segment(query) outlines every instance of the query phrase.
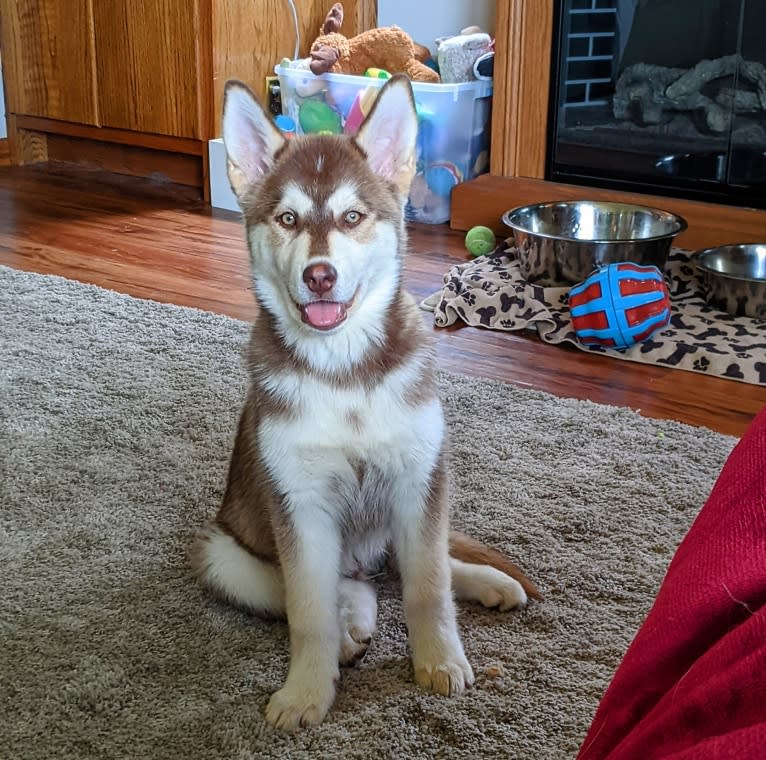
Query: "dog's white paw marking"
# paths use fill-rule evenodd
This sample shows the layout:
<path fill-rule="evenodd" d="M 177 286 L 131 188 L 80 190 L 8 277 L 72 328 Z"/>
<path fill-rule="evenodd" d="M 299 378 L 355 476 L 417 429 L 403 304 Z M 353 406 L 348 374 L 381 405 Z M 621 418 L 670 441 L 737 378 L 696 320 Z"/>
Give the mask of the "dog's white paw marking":
<path fill-rule="evenodd" d="M 455 655 L 437 663 L 428 663 L 422 662 L 414 664 L 415 681 L 419 686 L 437 694 L 445 696 L 457 696 L 473 685 L 474 675 L 470 665 L 464 656 Z"/>
<path fill-rule="evenodd" d="M 478 590 L 478 601 L 485 607 L 498 609 L 502 611 L 525 607 L 527 603 L 527 595 L 520 583 L 514 579 L 502 573 L 498 573 L 498 576 L 493 578 Z"/>
<path fill-rule="evenodd" d="M 464 601 L 477 602 L 488 608 L 494 608 L 503 611 L 525 607 L 528 601 L 526 592 L 518 581 L 506 574 L 490 566 L 471 564 L 452 559 L 451 563 L 453 588 L 457 597 Z"/>
<path fill-rule="evenodd" d="M 288 731 L 293 731 L 301 727 L 316 725 L 322 722 L 332 704 L 334 697 L 334 688 L 322 689 L 315 687 L 303 689 L 287 685 L 272 695 L 266 711 L 266 721 L 277 729 Z"/>

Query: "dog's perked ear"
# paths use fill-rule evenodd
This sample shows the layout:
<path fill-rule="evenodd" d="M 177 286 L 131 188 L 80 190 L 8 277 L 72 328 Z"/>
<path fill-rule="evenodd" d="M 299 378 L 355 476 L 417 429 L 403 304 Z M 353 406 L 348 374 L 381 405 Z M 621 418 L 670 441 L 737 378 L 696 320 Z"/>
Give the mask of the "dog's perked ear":
<path fill-rule="evenodd" d="M 275 154 L 284 145 L 285 139 L 248 87 L 239 81 L 231 80 L 226 83 L 224 97 L 223 122 L 223 139 L 227 155 L 227 167 L 229 180 L 236 197 L 241 200 L 247 188 L 272 168 Z"/>
<path fill-rule="evenodd" d="M 418 128 L 418 122 L 413 93 L 409 79 L 403 75 L 394 75 L 383 87 L 370 113 L 361 126 L 355 138 L 357 143 L 366 153 L 370 166 L 376 173 L 393 182 L 399 190 L 403 199 L 407 197 L 416 167 L 416 147 Z"/>

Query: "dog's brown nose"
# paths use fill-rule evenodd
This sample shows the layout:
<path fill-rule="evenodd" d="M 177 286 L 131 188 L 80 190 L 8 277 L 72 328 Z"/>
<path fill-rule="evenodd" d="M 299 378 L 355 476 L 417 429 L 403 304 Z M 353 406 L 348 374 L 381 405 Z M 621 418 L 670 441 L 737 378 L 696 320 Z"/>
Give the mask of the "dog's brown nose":
<path fill-rule="evenodd" d="M 309 265 L 303 272 L 303 279 L 310 291 L 318 295 L 323 295 L 332 289 L 337 279 L 337 272 L 332 265 L 324 263 Z"/>

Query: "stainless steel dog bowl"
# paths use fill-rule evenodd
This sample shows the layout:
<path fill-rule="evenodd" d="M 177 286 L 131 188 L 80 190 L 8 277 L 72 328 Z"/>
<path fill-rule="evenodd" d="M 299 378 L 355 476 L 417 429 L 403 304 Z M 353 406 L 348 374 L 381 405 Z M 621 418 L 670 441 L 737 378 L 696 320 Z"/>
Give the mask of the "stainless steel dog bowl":
<path fill-rule="evenodd" d="M 735 316 L 745 316 L 766 320 L 766 243 L 759 244 L 737 244 L 721 246 L 702 250 L 695 253 L 693 260 L 702 276 L 707 300 L 709 304 Z"/>
<path fill-rule="evenodd" d="M 654 265 L 663 271 L 673 239 L 687 228 L 685 219 L 666 211 L 632 204 L 598 201 L 578 200 L 541 203 L 515 208 L 502 215 L 503 222 L 512 229 L 522 273 L 527 280 L 543 285 L 560 286 L 580 283 L 598 266 L 627 261 L 645 265 Z"/>

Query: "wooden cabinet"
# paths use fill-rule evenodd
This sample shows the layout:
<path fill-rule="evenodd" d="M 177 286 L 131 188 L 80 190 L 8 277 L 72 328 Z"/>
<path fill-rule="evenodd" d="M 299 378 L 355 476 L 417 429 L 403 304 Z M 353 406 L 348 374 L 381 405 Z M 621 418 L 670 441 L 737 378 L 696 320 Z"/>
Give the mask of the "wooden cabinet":
<path fill-rule="evenodd" d="M 3 2 L 0 8 L 3 32 L 2 43 L 8 114 L 21 113 L 93 125 L 98 124 L 94 63 L 95 59 L 92 16 L 90 10 L 90 0 L 69 0 L 65 3 L 55 0 L 31 0 L 27 2 Z"/>
<path fill-rule="evenodd" d="M 97 90 L 101 126 L 193 138 L 202 138 L 208 133 L 200 108 L 205 77 L 201 77 L 206 51 L 198 42 L 202 33 L 204 3 L 188 0 L 92 0 Z"/>
<path fill-rule="evenodd" d="M 206 189 L 207 140 L 219 135 L 224 81 L 235 77 L 249 83 L 258 94 L 265 95 L 265 81 L 281 58 L 293 56 L 297 37 L 288 0 L 35 0 L 0 0 L 0 29 L 12 162 L 25 163 L 50 160 L 79 161 L 126 173 L 164 175 L 169 179 Z M 301 55 L 306 55 L 331 4 L 331 0 L 295 0 Z M 376 0 L 346 0 L 343 32 L 349 37 L 375 26 Z"/>

